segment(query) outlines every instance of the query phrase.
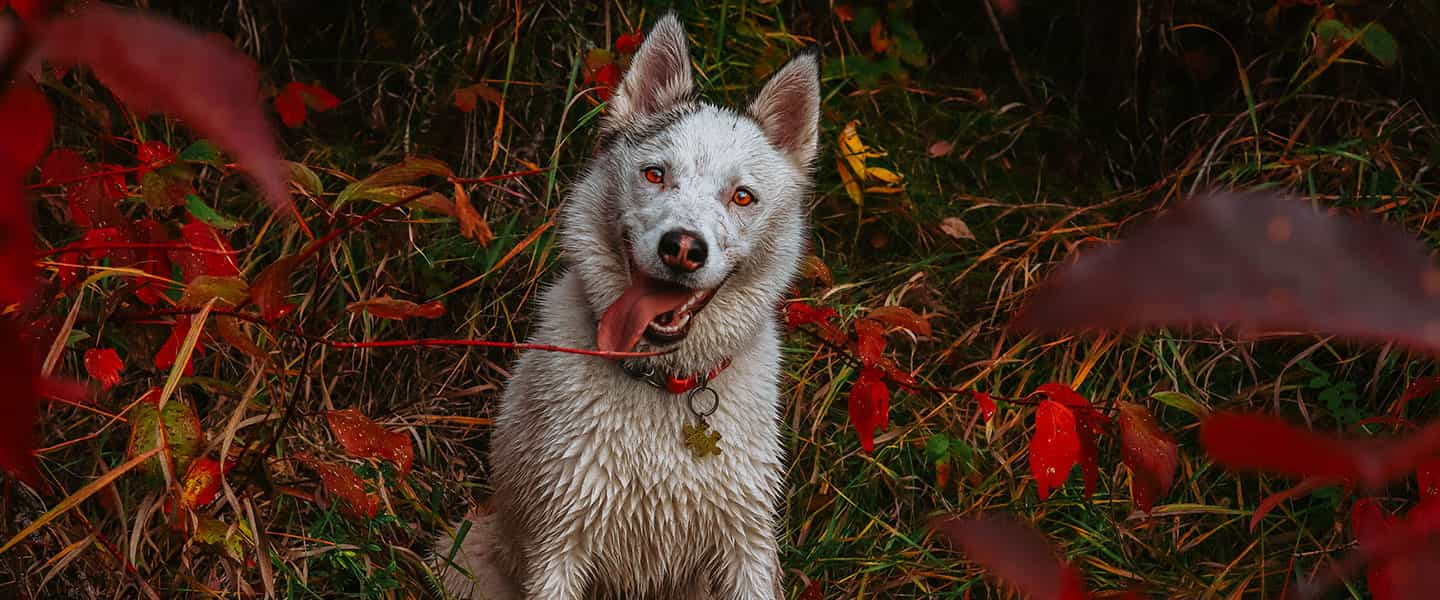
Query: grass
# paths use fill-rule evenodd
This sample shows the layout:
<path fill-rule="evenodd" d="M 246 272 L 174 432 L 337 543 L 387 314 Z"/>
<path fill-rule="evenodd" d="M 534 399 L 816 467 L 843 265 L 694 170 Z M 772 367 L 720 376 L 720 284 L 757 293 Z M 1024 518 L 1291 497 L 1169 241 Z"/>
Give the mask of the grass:
<path fill-rule="evenodd" d="M 1173 598 L 1270 596 L 1351 546 L 1347 492 L 1331 487 L 1280 506 L 1251 533 L 1248 518 L 1261 499 L 1294 482 L 1224 473 L 1206 463 L 1195 440 L 1195 416 L 1154 399 L 1159 391 L 1179 392 L 1208 407 L 1275 411 L 1332 430 L 1384 412 L 1414 377 L 1435 373 L 1424 357 L 1306 337 L 1246 340 L 1212 331 L 1056 339 L 1017 338 L 1003 327 L 1029 288 L 1074 250 L 1109 238 L 1168 203 L 1207 186 L 1285 186 L 1324 204 L 1372 213 L 1435 240 L 1437 130 L 1416 90 L 1423 68 L 1381 70 L 1349 55 L 1309 81 L 1316 68 L 1294 13 L 1271 31 L 1202 2 L 1178 7 L 1173 22 L 1213 24 L 1216 32 L 1145 30 L 1174 46 L 1144 100 L 1135 85 L 1122 106 L 1096 112 L 1082 85 L 1098 67 L 1081 63 L 1086 36 L 1079 7 L 1030 5 L 1004 24 L 1025 81 L 1017 83 L 979 5 L 938 13 L 901 9 L 887 23 L 896 38 L 915 27 L 926 59 L 877 76 L 869 39 L 816 3 L 732 0 L 681 8 L 706 98 L 739 104 L 789 53 L 816 42 L 825 50 L 823 149 L 813 213 L 813 250 L 833 273 L 834 286 L 804 280 L 799 293 L 849 316 L 879 305 L 902 304 L 930 317 L 935 335 L 921 340 L 891 334 L 888 353 L 926 384 L 1022 396 L 1043 382 L 1066 382 L 1103 408 L 1120 399 L 1144 403 L 1182 445 L 1177 487 L 1149 517 L 1134 512 L 1114 438 L 1102 440 L 1099 491 L 1082 500 L 1078 476 L 1042 503 L 1028 474 L 1029 407 L 1007 404 L 987 423 L 966 396 L 895 393 L 890 424 L 873 454 L 862 453 L 844 412 L 852 365 L 801 334 L 787 338 L 784 396 L 788 469 L 783 560 L 791 599 L 814 581 L 824 598 L 964 598 L 1002 594 L 979 571 L 926 534 L 924 522 L 938 512 L 1007 511 L 1037 523 L 1099 590 L 1142 588 Z M 452 219 L 419 213 L 381 218 L 323 251 L 320 265 L 297 271 L 295 324 L 311 334 L 350 341 L 445 337 L 520 341 L 531 326 L 535 291 L 555 273 L 558 257 L 550 222 L 585 157 L 599 109 L 578 82 L 582 52 L 652 21 L 660 5 L 524 3 L 477 6 L 366 1 L 344 9 L 305 3 L 151 3 L 153 8 L 224 32 L 260 61 L 269 82 L 318 81 L 342 98 L 342 107 L 282 133 L 287 156 L 319 172 L 326 192 L 301 204 L 310 226 L 324 232 L 372 205 L 330 209 L 341 186 L 410 155 L 438 156 L 465 177 L 549 167 L 550 172 L 469 190 L 496 237 L 484 248 L 460 236 Z M 253 446 L 266 457 L 259 468 L 229 476 L 233 489 L 206 512 L 265 541 L 261 550 L 246 541 L 238 559 L 170 531 L 155 486 L 125 477 L 0 557 L 0 589 L 36 597 L 161 596 L 406 597 L 429 594 L 433 581 L 420 559 L 431 533 L 488 495 L 485 454 L 489 419 L 514 352 L 475 348 L 337 350 L 284 338 L 267 346 L 279 359 L 268 368 L 223 345 L 210 348 L 196 377 L 181 380 L 214 445 Z M 352 461 L 362 476 L 385 478 L 382 515 L 356 521 L 317 495 L 317 479 L 291 459 L 300 455 L 343 456 L 320 417 L 323 410 L 351 407 L 410 437 L 416 445 L 416 470 L 403 480 L 388 466 Z M 46 496 L 9 483 L 4 497 L 7 539 L 64 497 L 123 461 L 126 429 L 98 411 L 56 406 L 46 413 L 40 463 L 58 489 Z M 295 226 L 270 222 L 247 188 L 207 172 L 201 188 L 216 208 L 251 221 L 232 235 L 248 278 L 305 243 Z M 852 119 L 865 141 L 889 153 L 876 161 L 907 176 L 906 194 L 848 199 L 835 168 L 836 135 Z M 98 409 L 117 413 L 167 375 L 146 365 L 164 328 L 78 326 L 77 330 L 124 348 L 130 372 Z M 127 144 L 105 137 L 86 104 L 51 94 L 61 116 L 57 146 L 89 149 L 92 158 L 124 163 Z M 346 303 L 382 295 L 446 302 L 446 319 L 397 323 L 346 314 Z M 485 101 L 468 114 L 451 106 L 451 91 L 480 81 L 502 92 L 505 110 Z M 117 128 L 115 134 L 183 143 L 188 133 L 158 117 Z M 1413 66 L 1434 61 L 1429 39 L 1394 28 Z M 53 214 L 43 214 L 39 235 L 54 244 L 75 236 Z M 939 437 L 952 448 L 949 481 L 940 484 L 932 448 Z M 937 227 L 946 216 L 964 219 L 975 239 L 952 239 Z M 110 102 L 98 87 L 73 77 L 62 84 L 76 96 Z M 1236 48 L 1250 80 L 1241 84 L 1222 39 Z M 78 351 L 65 353 L 60 372 L 83 373 Z M 1215 75 L 1201 78 L 1176 56 L 1213 65 Z M 1436 405 L 1417 400 L 1403 417 L 1422 420 Z M 112 284 L 101 283 L 82 305 L 92 312 Z M 929 155 L 941 140 L 955 146 L 946 156 Z M 1022 84 L 1046 109 L 1026 107 Z M 1363 582 L 1354 582 L 1345 596 L 1364 597 Z"/>

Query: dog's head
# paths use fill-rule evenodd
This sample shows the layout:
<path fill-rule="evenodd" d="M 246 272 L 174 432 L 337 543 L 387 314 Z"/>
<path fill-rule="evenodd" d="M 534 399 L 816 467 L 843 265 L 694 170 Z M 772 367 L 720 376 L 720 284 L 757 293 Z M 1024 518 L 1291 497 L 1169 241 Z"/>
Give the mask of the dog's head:
<path fill-rule="evenodd" d="M 796 57 L 771 77 L 744 111 L 696 102 L 686 36 L 675 16 L 667 14 L 651 30 L 610 101 L 601 128 L 600 148 L 562 210 L 560 235 L 568 264 L 579 276 L 597 320 L 597 347 L 604 350 L 675 349 L 658 363 L 673 369 L 705 369 L 738 351 L 762 327 L 773 322 L 777 306 L 795 274 L 805 246 L 805 213 L 811 186 L 811 169 L 818 150 L 819 95 L 818 58 L 809 52 Z"/>

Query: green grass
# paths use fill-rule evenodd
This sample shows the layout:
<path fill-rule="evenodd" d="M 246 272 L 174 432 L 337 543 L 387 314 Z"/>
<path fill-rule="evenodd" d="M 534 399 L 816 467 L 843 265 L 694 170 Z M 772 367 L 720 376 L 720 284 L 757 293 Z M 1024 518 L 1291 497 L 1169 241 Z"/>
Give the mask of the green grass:
<path fill-rule="evenodd" d="M 1135 513 L 1114 436 L 1102 438 L 1098 493 L 1082 500 L 1078 475 L 1043 503 L 1028 473 L 1029 407 L 1005 404 L 988 424 L 966 396 L 895 393 L 890 424 L 873 454 L 863 454 L 845 415 L 852 365 L 801 334 L 787 337 L 784 423 L 788 457 L 783 560 L 791 599 L 814 580 L 825 598 L 957 598 L 999 596 L 993 582 L 926 532 L 924 522 L 939 512 L 1006 511 L 1036 523 L 1100 590 L 1146 589 L 1173 598 L 1274 596 L 1292 579 L 1343 553 L 1354 540 L 1344 525 L 1351 497 L 1335 487 L 1281 505 L 1250 532 L 1247 521 L 1260 500 L 1294 482 L 1225 473 L 1207 463 L 1196 442 L 1196 417 L 1151 398 L 1158 391 L 1178 391 L 1209 407 L 1275 411 L 1332 430 L 1384 412 L 1412 378 L 1435 372 L 1430 361 L 1396 351 L 1308 338 L 1241 340 L 1215 332 L 1065 339 L 1021 339 L 1003 328 L 1027 290 L 1076 247 L 1099 243 L 1192 190 L 1224 185 L 1285 185 L 1324 204 L 1370 212 L 1434 239 L 1436 128 L 1420 104 L 1403 102 L 1423 77 L 1340 62 L 1301 91 L 1309 48 L 1296 28 L 1228 30 L 1231 43 L 1244 40 L 1254 98 L 1242 94 L 1232 70 L 1202 83 L 1169 73 L 1155 82 L 1148 123 L 1124 127 L 1125 108 L 1098 115 L 1080 108 L 1078 8 L 1023 3 L 1021 18 L 1005 22 L 1029 88 L 1046 110 L 1030 110 L 977 4 L 935 18 L 900 9 L 887 22 L 896 35 L 914 26 L 925 61 L 871 60 L 869 40 L 821 7 L 753 0 L 681 6 L 703 92 L 712 101 L 737 104 L 756 91 L 763 76 L 800 47 L 820 42 L 825 51 L 823 150 L 812 217 L 814 251 L 834 273 L 834 287 L 804 280 L 799 293 L 850 316 L 872 307 L 900 303 L 932 318 L 933 337 L 890 336 L 888 354 L 928 385 L 972 388 L 1015 398 L 1051 380 L 1069 384 L 1104 409 L 1121 400 L 1144 403 L 1181 444 L 1177 485 L 1150 517 Z M 308 224 L 322 232 L 373 204 L 329 210 L 342 185 L 410 155 L 437 156 L 468 177 L 546 167 L 550 174 L 471 188 L 472 200 L 496 233 L 487 248 L 463 238 L 450 218 L 386 216 L 324 251 L 321 267 L 298 270 L 293 289 L 305 295 L 293 322 L 310 334 L 352 341 L 433 337 L 521 340 L 533 323 L 535 292 L 555 271 L 558 250 L 551 229 L 501 265 L 502 258 L 553 218 L 589 149 L 598 108 L 577 84 L 582 52 L 654 20 L 659 3 L 495 6 L 362 2 L 346 9 L 288 5 L 153 6 L 223 31 L 260 60 L 268 82 L 319 81 L 345 103 L 283 134 L 286 156 L 318 171 L 327 193 L 300 203 Z M 238 562 L 169 532 L 154 489 L 124 479 L 107 501 L 91 501 L 0 559 L 7 586 L 48 597 L 183 593 L 224 596 L 271 589 L 284 598 L 409 597 L 434 589 L 419 558 L 431 533 L 488 495 L 485 457 L 488 420 L 515 354 L 485 349 L 332 350 L 281 339 L 276 367 L 262 373 L 245 355 L 217 346 L 183 390 L 199 406 L 205 428 L 217 436 L 241 401 L 250 417 L 273 412 L 236 434 L 237 443 L 262 443 L 286 406 L 295 411 L 260 470 L 235 475 L 237 502 L 219 501 L 210 514 L 262 530 L 269 547 Z M 388 487 L 383 517 L 358 522 L 315 502 L 316 479 L 288 459 L 299 454 L 341 455 L 319 412 L 352 406 L 416 441 L 416 469 Z M 119 462 L 127 430 L 81 409 L 50 408 L 42 446 L 101 430 L 100 436 L 42 456 L 49 479 L 72 491 Z M 293 225 L 271 223 L 246 186 L 206 173 L 201 195 L 222 213 L 250 220 L 233 235 L 247 277 L 305 243 Z M 837 134 L 855 119 L 863 140 L 889 153 L 876 161 L 907 176 L 906 194 L 868 195 L 862 208 L 847 198 L 835 166 Z M 489 273 L 446 297 L 447 318 L 398 324 L 345 314 L 346 303 L 383 294 L 425 301 Z M 103 140 L 83 105 L 51 95 L 61 116 L 57 146 L 90 149 L 91 157 L 123 163 L 126 144 Z M 101 407 L 117 411 L 164 377 L 143 364 L 164 333 L 125 330 L 133 371 Z M 484 101 L 468 115 L 450 105 L 453 89 L 482 80 L 504 93 L 505 112 Z M 49 499 L 10 489 L 8 534 L 48 508 Z M 938 436 L 973 450 L 952 460 L 950 481 L 941 487 L 929 446 Z M 152 117 L 125 134 L 183 142 L 185 130 Z M 962 217 L 976 239 L 951 239 L 937 228 L 944 217 Z M 1427 65 L 1430 41 L 1401 37 L 1416 64 Z M 42 239 L 64 240 L 73 233 L 42 213 Z M 63 84 L 80 96 L 111 102 L 98 87 L 72 79 Z M 1206 49 L 1201 31 L 1174 32 L 1177 47 Z M 1175 18 L 1225 20 L 1196 3 Z M 1433 415 L 1433 402 L 1416 401 L 1405 417 Z M 926 150 L 938 140 L 955 144 L 950 154 L 933 158 Z M 77 352 L 65 354 L 64 372 L 83 373 Z M 60 550 L 93 534 L 98 538 L 69 554 Z M 1345 594 L 1364 598 L 1362 581 Z"/>

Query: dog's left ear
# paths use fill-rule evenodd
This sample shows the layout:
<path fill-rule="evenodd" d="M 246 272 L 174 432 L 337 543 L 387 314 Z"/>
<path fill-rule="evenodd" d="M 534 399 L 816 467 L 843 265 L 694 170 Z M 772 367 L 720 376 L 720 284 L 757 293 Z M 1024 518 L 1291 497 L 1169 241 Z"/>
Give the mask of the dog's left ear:
<path fill-rule="evenodd" d="M 769 140 L 793 162 L 802 168 L 809 168 L 817 156 L 820 109 L 820 97 L 818 52 L 810 50 L 796 56 L 772 76 L 748 108 L 749 114 L 759 123 Z"/>

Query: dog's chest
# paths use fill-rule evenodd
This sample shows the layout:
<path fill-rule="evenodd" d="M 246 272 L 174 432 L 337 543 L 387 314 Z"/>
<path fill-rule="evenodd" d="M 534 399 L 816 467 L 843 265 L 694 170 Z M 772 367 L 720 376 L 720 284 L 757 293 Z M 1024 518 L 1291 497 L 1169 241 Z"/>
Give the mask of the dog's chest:
<path fill-rule="evenodd" d="M 773 391 L 762 385 L 749 388 L 720 380 L 715 385 L 721 404 L 705 421 L 719 435 L 719 455 L 698 456 L 685 441 L 685 428 L 701 423 L 682 395 L 663 394 L 640 386 L 621 386 L 627 397 L 599 398 L 578 416 L 588 422 L 571 445 L 574 471 L 582 501 L 572 505 L 581 512 L 579 535 L 594 551 L 601 569 L 641 587 L 661 585 L 696 569 L 727 536 L 765 535 L 760 529 L 751 530 L 773 510 L 782 476 Z"/>

